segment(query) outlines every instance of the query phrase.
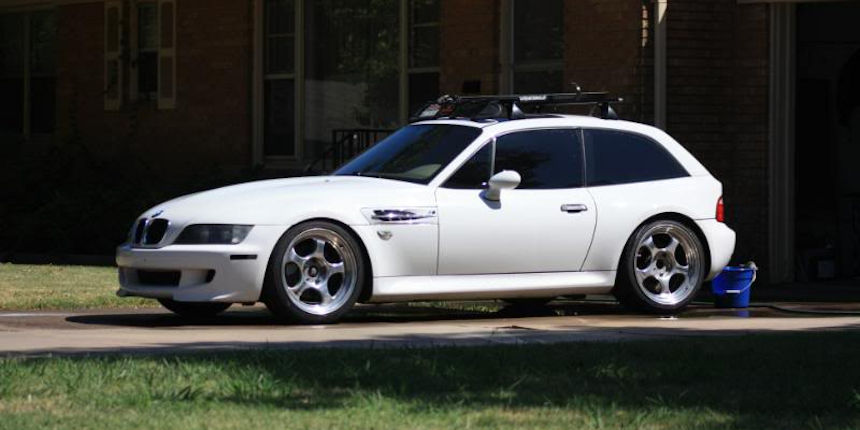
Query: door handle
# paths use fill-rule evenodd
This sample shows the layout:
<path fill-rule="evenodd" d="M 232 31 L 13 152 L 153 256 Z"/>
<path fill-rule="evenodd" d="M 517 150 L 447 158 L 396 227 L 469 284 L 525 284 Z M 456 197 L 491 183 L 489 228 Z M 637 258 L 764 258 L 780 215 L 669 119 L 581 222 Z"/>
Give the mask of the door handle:
<path fill-rule="evenodd" d="M 565 204 L 561 205 L 561 211 L 569 213 L 577 213 L 587 211 L 587 206 L 583 204 Z"/>

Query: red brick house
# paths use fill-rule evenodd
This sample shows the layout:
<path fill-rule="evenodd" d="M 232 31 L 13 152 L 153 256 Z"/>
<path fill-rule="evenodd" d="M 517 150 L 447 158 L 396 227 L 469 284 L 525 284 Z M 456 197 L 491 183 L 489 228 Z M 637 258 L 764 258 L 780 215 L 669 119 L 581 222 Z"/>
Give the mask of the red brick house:
<path fill-rule="evenodd" d="M 590 90 L 605 89 L 626 98 L 616 109 L 623 118 L 662 126 L 695 154 L 724 184 L 728 218 L 739 234 L 738 259 L 755 258 L 775 282 L 821 278 L 850 279 L 860 275 L 860 178 L 856 165 L 860 162 L 860 43 L 860 3 L 847 1 L 755 0 L 193 0 L 0 0 L 0 145 L 36 145 L 77 140 L 101 155 L 122 149 L 151 162 L 164 176 L 208 165 L 237 170 L 252 166 L 297 171 L 331 145 L 333 129 L 391 129 L 403 124 L 416 104 L 440 94 L 570 91 L 572 81 Z"/>

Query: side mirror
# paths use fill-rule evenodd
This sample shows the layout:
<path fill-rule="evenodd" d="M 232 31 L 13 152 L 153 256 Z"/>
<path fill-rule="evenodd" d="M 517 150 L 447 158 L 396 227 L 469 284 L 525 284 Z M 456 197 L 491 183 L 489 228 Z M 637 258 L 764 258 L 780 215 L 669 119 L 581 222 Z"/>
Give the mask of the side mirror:
<path fill-rule="evenodd" d="M 483 196 L 488 200 L 495 201 L 500 201 L 501 190 L 506 189 L 514 189 L 520 184 L 521 180 L 520 174 L 512 170 L 504 170 L 490 177 L 488 184 L 488 188 Z"/>

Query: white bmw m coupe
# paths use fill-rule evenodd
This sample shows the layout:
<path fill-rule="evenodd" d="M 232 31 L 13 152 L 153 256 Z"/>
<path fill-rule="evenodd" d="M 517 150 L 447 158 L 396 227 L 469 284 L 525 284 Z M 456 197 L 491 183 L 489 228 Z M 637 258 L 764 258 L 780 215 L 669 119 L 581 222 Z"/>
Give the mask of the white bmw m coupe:
<path fill-rule="evenodd" d="M 263 302 L 275 314 L 298 323 L 334 323 L 357 303 L 461 299 L 550 300 L 558 296 L 612 293 L 624 304 L 646 312 L 675 312 L 688 305 L 703 282 L 716 276 L 731 259 L 736 235 L 723 221 L 722 186 L 690 153 L 662 130 L 639 123 L 577 115 L 524 115 L 515 103 L 491 99 L 474 116 L 456 114 L 463 101 L 430 105 L 419 120 L 401 129 L 327 176 L 290 178 L 245 183 L 180 197 L 149 209 L 134 223 L 128 242 L 118 247 L 119 295 L 154 298 L 181 316 L 215 315 L 235 303 Z M 521 96 L 513 101 L 523 103 L 535 101 Z"/>

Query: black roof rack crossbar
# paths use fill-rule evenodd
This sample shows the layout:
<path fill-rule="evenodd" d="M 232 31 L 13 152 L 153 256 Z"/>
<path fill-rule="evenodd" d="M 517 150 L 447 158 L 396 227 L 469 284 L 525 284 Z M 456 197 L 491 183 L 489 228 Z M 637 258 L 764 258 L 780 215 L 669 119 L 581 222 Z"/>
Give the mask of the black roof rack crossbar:
<path fill-rule="evenodd" d="M 519 106 L 529 106 L 538 112 L 544 106 L 581 105 L 593 105 L 592 115 L 605 119 L 618 119 L 617 113 L 611 108 L 611 103 L 622 102 L 623 98 L 611 96 L 604 92 L 580 92 L 571 93 L 558 93 L 515 95 L 451 96 L 445 95 L 434 101 L 426 103 L 410 118 L 410 122 L 434 119 L 448 119 L 467 118 L 471 120 L 477 120 L 497 118 L 520 119 L 527 117 Z"/>

